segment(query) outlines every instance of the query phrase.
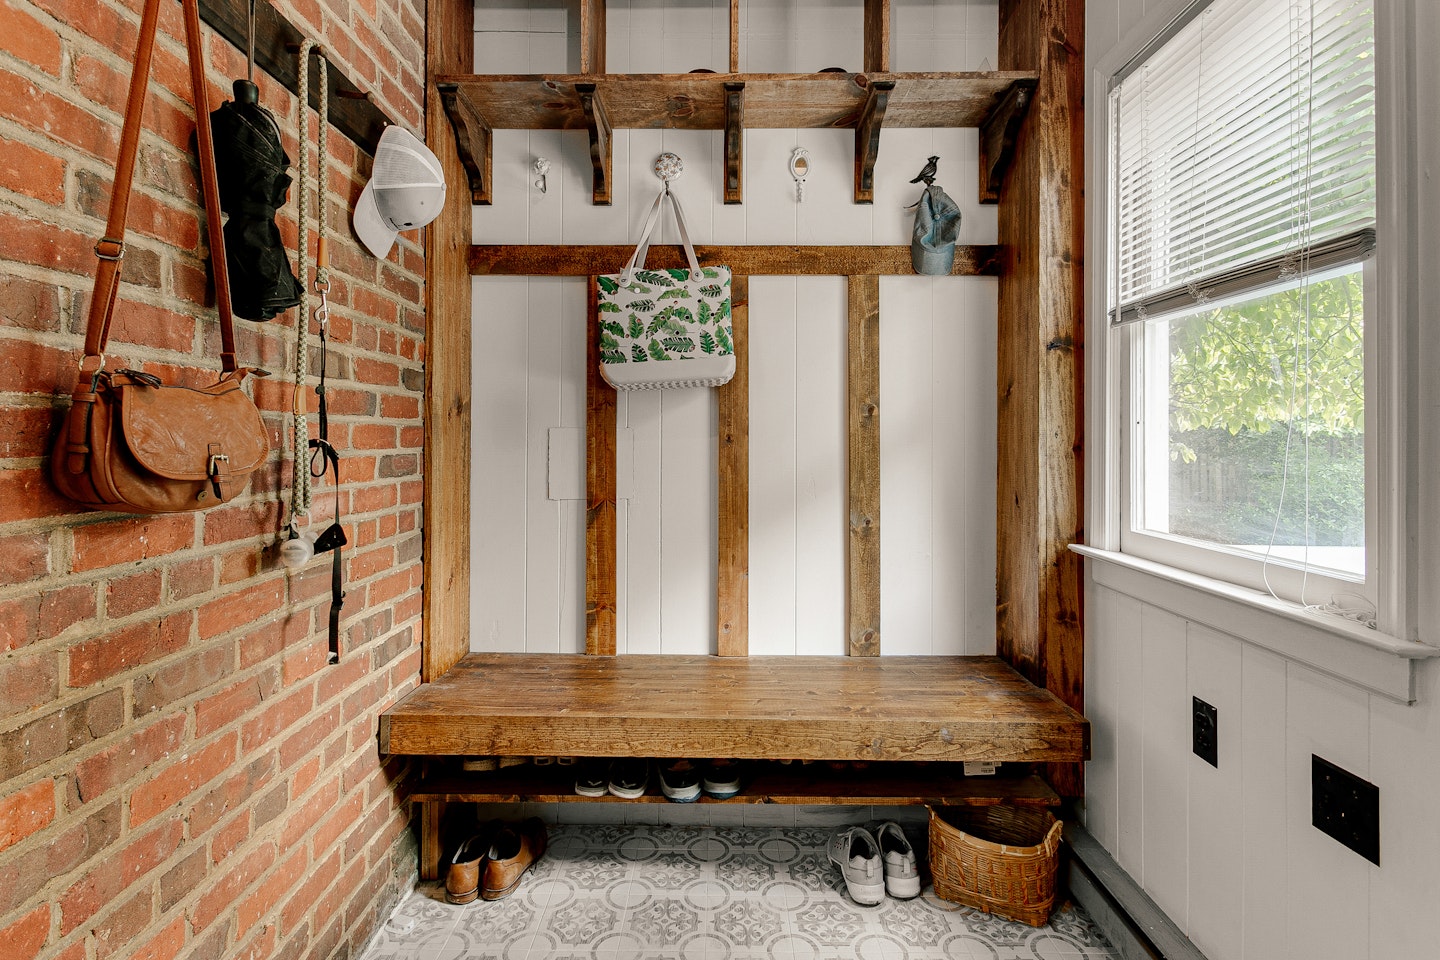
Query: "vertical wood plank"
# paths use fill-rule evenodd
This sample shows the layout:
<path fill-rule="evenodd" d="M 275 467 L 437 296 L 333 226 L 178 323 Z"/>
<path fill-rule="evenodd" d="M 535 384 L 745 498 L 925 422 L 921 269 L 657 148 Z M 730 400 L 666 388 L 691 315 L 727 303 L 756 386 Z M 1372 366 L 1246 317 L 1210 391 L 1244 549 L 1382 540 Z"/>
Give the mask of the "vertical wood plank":
<path fill-rule="evenodd" d="M 442 675 L 469 650 L 470 538 L 470 423 L 471 303 L 468 258 L 471 230 L 470 198 L 464 191 L 452 190 L 438 218 L 425 230 L 426 284 L 426 343 L 446 345 L 427 357 L 425 383 L 424 506 L 424 629 L 421 672 L 422 683 Z M 427 4 L 427 66 L 430 77 L 474 70 L 474 7 L 465 3 Z M 426 83 L 426 141 L 439 160 L 448 183 L 468 183 L 442 103 L 433 82 Z"/>
<path fill-rule="evenodd" d="M 419 880 L 441 880 L 440 865 L 443 854 L 443 839 L 441 827 L 447 805 L 444 801 L 425 801 L 419 803 L 420 836 L 419 841 Z"/>
<path fill-rule="evenodd" d="M 997 530 L 997 652 L 1034 682 L 1047 688 L 1072 707 L 1083 710 L 1083 648 L 1081 562 L 1067 546 L 1082 539 L 1082 416 L 1083 196 L 1074 172 L 1083 169 L 1084 3 L 1073 0 L 1001 0 L 998 61 L 1000 70 L 1037 70 L 1041 74 L 1029 120 L 1017 144 L 1014 165 L 1002 191 L 998 239 L 1006 250 L 999 292 Z M 1083 766 L 1049 766 L 1048 777 L 1060 793 L 1074 797 L 1083 794 Z"/>
<path fill-rule="evenodd" d="M 890 71 L 891 21 L 890 0 L 865 0 L 864 9 L 864 42 L 863 68 L 866 73 Z"/>
<path fill-rule="evenodd" d="M 598 325 L 597 280 L 592 276 L 587 283 L 586 451 L 586 654 L 610 656 L 616 654 L 616 393 L 601 377 L 598 338 L 593 334 Z"/>
<path fill-rule="evenodd" d="M 1266 960 L 1286 957 L 1289 938 L 1284 918 L 1288 907 L 1287 857 L 1286 684 L 1286 660 L 1251 644 L 1243 644 L 1240 721 L 1244 729 L 1241 739 L 1240 774 L 1243 792 L 1241 808 L 1243 899 L 1239 922 L 1242 932 L 1242 954 L 1245 960 Z"/>
<path fill-rule="evenodd" d="M 606 7 L 605 0 L 580 0 L 580 25 L 580 74 L 602 74 L 606 72 L 605 52 L 606 48 Z"/>
<path fill-rule="evenodd" d="M 1188 806 L 1188 761 L 1191 756 L 1189 699 L 1186 692 L 1186 621 L 1153 605 L 1142 607 L 1143 677 L 1139 723 L 1144 735 L 1141 744 L 1141 814 L 1143 881 L 1146 892 L 1183 929 L 1187 929 L 1189 867 L 1187 842 Z"/>
<path fill-rule="evenodd" d="M 847 573 L 847 653 L 852 656 L 878 656 L 880 652 L 880 550 L 879 279 L 877 275 L 848 277 L 848 491 L 849 543 Z"/>
<path fill-rule="evenodd" d="M 739 37 L 740 31 L 739 0 L 729 0 L 729 73 L 734 74 L 740 72 L 739 59 Z"/>
<path fill-rule="evenodd" d="M 731 284 L 732 343 L 736 360 L 736 372 L 731 381 L 717 390 L 718 450 L 718 565 L 717 588 L 717 654 L 721 656 L 744 656 L 748 654 L 748 589 L 749 449 L 748 276 L 733 276 Z"/>

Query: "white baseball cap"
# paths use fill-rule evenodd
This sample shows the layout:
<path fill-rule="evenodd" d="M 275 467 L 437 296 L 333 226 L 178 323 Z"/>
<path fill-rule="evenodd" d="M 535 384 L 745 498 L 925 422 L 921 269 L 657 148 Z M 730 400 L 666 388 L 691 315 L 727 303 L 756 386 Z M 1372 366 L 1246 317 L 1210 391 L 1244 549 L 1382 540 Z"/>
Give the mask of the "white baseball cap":
<path fill-rule="evenodd" d="M 392 125 L 385 127 L 376 149 L 371 177 L 357 201 L 352 220 L 355 233 L 369 250 L 379 258 L 387 257 L 399 231 L 424 227 L 439 215 L 445 201 L 446 185 L 438 159 L 420 140 L 402 127 Z"/>

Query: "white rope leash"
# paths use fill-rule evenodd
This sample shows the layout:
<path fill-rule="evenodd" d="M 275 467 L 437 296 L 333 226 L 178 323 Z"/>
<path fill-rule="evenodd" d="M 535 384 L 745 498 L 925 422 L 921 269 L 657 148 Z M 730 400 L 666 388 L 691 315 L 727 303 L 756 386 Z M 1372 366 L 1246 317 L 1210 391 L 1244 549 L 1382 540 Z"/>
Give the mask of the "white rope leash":
<path fill-rule="evenodd" d="M 301 517 L 308 517 L 312 504 L 312 495 L 308 445 L 309 441 L 308 413 L 303 394 L 309 375 L 308 353 L 310 306 L 310 287 L 308 283 L 308 248 L 306 234 L 309 207 L 308 152 L 309 57 L 317 45 L 307 38 L 302 42 L 298 57 L 297 174 L 299 251 L 298 278 L 301 295 L 296 327 L 295 378 L 292 433 L 292 488 L 290 526 L 296 528 Z M 321 304 L 315 316 L 322 324 L 328 321 L 328 290 L 327 211 L 325 201 L 325 165 L 328 154 L 328 94 L 319 97 L 318 120 L 317 181 L 315 191 L 317 258 L 315 286 L 321 297 Z M 322 52 L 317 52 L 321 90 L 328 91 L 328 62 Z"/>

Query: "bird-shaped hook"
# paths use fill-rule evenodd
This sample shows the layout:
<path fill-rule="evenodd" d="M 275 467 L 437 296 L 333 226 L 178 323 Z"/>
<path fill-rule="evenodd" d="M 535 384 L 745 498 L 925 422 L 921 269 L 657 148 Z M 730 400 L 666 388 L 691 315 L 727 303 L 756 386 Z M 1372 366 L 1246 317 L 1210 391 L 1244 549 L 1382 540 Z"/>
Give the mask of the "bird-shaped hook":
<path fill-rule="evenodd" d="M 910 184 L 918 183 L 922 181 L 928 186 L 932 185 L 936 176 L 939 158 L 938 156 L 930 156 L 927 163 L 916 177 L 909 181 Z"/>

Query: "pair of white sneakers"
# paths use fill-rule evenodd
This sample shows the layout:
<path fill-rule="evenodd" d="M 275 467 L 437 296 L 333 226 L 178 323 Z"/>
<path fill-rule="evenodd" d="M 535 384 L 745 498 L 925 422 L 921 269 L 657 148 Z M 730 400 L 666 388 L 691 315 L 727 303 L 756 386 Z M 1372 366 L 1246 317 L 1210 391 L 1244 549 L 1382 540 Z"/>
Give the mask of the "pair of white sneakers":
<path fill-rule="evenodd" d="M 844 828 L 831 839 L 828 849 L 829 860 L 840 868 L 848 893 L 858 905 L 875 905 L 880 904 L 886 894 L 897 899 L 910 899 L 919 895 L 921 887 L 916 856 L 913 847 L 899 825 L 891 820 L 879 825 L 874 833 L 862 826 Z"/>

